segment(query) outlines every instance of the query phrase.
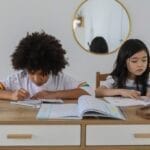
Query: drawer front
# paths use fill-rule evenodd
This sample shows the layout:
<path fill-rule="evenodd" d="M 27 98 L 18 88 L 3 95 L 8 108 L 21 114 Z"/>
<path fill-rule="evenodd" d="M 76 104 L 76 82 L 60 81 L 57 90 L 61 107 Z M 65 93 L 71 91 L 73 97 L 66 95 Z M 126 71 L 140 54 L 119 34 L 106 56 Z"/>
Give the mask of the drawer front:
<path fill-rule="evenodd" d="M 87 125 L 86 128 L 86 145 L 123 145 L 150 145 L 150 125 Z"/>
<path fill-rule="evenodd" d="M 0 146 L 21 145 L 29 146 L 32 145 L 50 145 L 55 146 L 55 145 L 59 146 L 64 145 L 69 145 L 79 146 L 80 144 L 80 125 L 0 125 Z"/>

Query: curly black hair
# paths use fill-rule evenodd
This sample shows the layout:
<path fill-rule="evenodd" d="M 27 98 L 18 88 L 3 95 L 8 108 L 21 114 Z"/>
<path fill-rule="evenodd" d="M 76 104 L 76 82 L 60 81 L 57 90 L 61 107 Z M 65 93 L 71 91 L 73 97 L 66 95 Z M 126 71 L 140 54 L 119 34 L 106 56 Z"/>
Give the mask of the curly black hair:
<path fill-rule="evenodd" d="M 62 70 L 68 63 L 64 55 L 66 54 L 66 52 L 62 47 L 62 46 L 58 40 L 53 36 L 49 35 L 44 32 L 38 33 L 40 32 L 36 32 L 29 34 L 27 33 L 26 37 L 23 38 L 19 43 L 14 52 L 11 56 L 12 59 L 11 59 L 13 67 L 16 70 L 26 70 L 30 72 L 35 71 L 41 70 L 43 73 L 44 74 L 49 74 L 56 75 L 60 72 L 62 71 Z"/>

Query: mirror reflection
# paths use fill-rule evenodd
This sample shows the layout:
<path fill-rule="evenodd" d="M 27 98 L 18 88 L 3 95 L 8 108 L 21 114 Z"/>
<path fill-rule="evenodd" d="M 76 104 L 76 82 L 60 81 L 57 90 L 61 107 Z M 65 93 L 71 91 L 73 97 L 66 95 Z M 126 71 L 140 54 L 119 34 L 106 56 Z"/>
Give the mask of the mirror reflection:
<path fill-rule="evenodd" d="M 89 52 L 100 54 L 102 54 L 107 53 L 105 54 L 111 53 L 117 49 L 128 37 L 130 32 L 130 19 L 126 9 L 125 8 L 121 3 L 115 0 L 85 0 L 84 2 L 80 4 L 75 13 L 73 21 L 73 30 L 74 36 L 78 44 L 85 50 Z"/>

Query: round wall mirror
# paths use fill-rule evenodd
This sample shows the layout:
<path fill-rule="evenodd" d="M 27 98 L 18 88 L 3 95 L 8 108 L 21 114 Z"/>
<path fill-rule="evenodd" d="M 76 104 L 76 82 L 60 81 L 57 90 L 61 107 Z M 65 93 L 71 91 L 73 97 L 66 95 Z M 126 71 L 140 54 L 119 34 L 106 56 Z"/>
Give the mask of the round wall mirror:
<path fill-rule="evenodd" d="M 130 33 L 131 25 L 131 23 L 129 15 L 126 9 L 119 1 L 115 0 L 84 0 L 79 6 L 76 10 L 74 15 L 73 22 L 73 32 L 75 39 L 80 46 L 85 50 L 92 53 L 101 54 L 108 54 L 113 52 L 117 50 L 122 43 L 127 39 Z"/>

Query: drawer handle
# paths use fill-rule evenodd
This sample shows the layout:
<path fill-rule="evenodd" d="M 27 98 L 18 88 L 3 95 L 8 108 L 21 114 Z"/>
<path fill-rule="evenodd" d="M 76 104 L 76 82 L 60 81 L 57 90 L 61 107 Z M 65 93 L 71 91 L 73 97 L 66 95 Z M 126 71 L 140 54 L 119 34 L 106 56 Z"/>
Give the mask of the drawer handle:
<path fill-rule="evenodd" d="M 9 139 L 31 139 L 32 138 L 32 134 L 8 134 L 7 137 Z"/>
<path fill-rule="evenodd" d="M 134 136 L 136 138 L 150 138 L 150 133 L 135 133 Z"/>

